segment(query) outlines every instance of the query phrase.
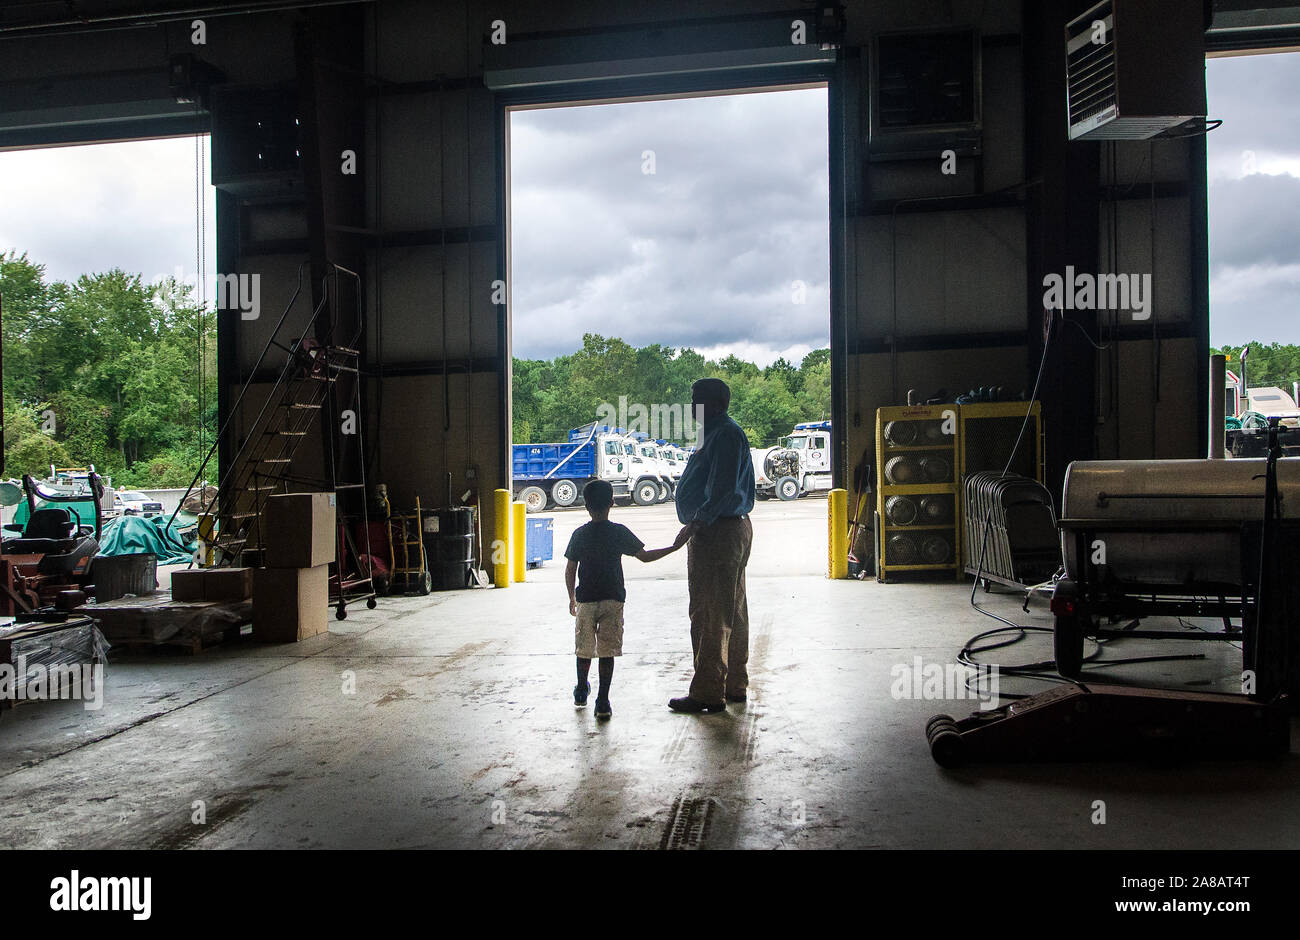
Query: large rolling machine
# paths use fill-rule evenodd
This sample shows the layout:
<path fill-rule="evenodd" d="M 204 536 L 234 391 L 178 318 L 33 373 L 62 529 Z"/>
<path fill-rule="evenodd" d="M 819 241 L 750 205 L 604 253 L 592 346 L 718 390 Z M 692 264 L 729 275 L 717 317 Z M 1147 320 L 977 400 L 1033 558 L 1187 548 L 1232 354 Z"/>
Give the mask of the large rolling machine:
<path fill-rule="evenodd" d="M 1059 524 L 1064 572 L 1056 584 L 1051 603 L 1057 671 L 1072 683 L 959 721 L 945 715 L 934 716 L 925 729 L 933 757 L 946 767 L 977 760 L 1091 759 L 1121 757 L 1258 757 L 1288 753 L 1292 707 L 1300 696 L 1300 458 L 1283 458 L 1274 418 L 1267 459 L 1074 462 L 1067 470 Z M 1232 694 L 1127 687 L 1080 680 L 1085 638 L 1166 638 L 1240 641 L 1243 649 L 1242 693 Z M 1141 622 L 1156 618 L 1213 617 L 1223 623 L 1220 630 L 1148 629 Z"/>
<path fill-rule="evenodd" d="M 1269 460 L 1265 459 L 1205 460 L 1075 462 L 1067 470 L 1060 523 L 1064 576 L 1057 584 L 1052 601 L 1056 663 L 1061 675 L 1072 678 L 1080 675 L 1085 637 L 1166 637 L 1237 640 L 1243 643 L 1245 669 L 1252 668 L 1257 631 L 1255 601 L 1259 582 Z M 1300 458 L 1282 458 L 1275 463 L 1281 542 L 1273 551 L 1294 552 L 1300 539 Z M 1145 630 L 1138 625 L 1143 618 L 1154 617 L 1219 617 L 1224 625 L 1221 631 Z"/>

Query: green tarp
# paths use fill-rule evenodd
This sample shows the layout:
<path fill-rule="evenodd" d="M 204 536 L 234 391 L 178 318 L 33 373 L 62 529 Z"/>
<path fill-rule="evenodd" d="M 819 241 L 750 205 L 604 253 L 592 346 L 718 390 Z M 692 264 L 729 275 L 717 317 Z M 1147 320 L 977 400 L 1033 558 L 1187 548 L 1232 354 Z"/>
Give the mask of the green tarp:
<path fill-rule="evenodd" d="M 152 553 L 156 555 L 158 565 L 188 563 L 191 559 L 194 548 L 194 540 L 185 541 L 179 532 L 187 526 L 181 524 L 180 517 L 169 529 L 166 524 L 169 516 L 147 518 L 131 515 L 112 520 L 103 526 L 99 555 L 120 555 L 140 553 Z"/>

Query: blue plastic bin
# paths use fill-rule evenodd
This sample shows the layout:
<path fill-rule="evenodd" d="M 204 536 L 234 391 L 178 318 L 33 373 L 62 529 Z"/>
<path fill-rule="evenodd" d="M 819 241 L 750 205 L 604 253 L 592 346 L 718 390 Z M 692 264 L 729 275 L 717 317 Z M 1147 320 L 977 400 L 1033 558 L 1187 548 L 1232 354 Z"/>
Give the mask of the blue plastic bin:
<path fill-rule="evenodd" d="M 550 517 L 530 517 L 526 518 L 525 546 L 526 564 L 529 569 L 540 567 L 545 561 L 553 559 L 554 543 L 554 520 Z"/>

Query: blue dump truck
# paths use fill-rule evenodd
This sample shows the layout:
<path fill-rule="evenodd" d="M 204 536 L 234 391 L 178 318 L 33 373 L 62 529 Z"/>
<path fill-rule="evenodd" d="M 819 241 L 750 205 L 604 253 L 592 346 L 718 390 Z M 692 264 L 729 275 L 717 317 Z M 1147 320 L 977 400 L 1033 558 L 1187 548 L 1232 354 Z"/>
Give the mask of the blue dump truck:
<path fill-rule="evenodd" d="M 512 444 L 513 498 L 524 502 L 529 513 L 544 511 L 548 505 L 567 508 L 579 502 L 583 487 L 592 480 L 603 479 L 612 484 L 616 499 L 629 497 L 632 493 L 629 479 L 630 461 L 625 452 L 623 436 L 612 428 L 594 423 L 571 431 L 567 442 Z"/>

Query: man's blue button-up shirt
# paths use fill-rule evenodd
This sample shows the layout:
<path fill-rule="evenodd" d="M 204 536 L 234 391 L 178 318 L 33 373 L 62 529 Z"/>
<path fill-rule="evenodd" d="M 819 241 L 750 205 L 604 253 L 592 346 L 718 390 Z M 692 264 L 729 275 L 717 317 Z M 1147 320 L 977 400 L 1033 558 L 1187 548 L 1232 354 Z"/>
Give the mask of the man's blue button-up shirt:
<path fill-rule="evenodd" d="M 696 451 L 690 458 L 676 488 L 675 500 L 679 521 L 685 524 L 693 521 L 706 526 L 721 517 L 746 515 L 752 510 L 755 498 L 755 479 L 749 443 L 744 432 L 734 420 L 724 414 L 704 422 L 702 439 Z"/>

